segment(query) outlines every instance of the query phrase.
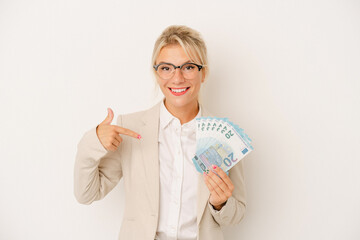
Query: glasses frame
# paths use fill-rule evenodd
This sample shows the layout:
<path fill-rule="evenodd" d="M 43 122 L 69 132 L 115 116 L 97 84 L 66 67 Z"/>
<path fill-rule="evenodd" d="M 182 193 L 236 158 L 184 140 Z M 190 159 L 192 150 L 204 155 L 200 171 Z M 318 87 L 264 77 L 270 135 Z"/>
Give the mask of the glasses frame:
<path fill-rule="evenodd" d="M 172 65 L 174 67 L 174 71 L 170 74 L 172 74 L 177 70 L 175 69 L 179 68 L 181 72 L 182 67 L 187 64 L 192 64 L 198 67 L 198 71 L 200 71 L 203 67 L 203 65 L 200 65 L 192 62 L 188 62 L 181 64 L 183 65 L 177 66 L 171 63 L 161 62 L 163 63 L 156 64 L 158 65 L 153 65 L 153 67 L 157 73 L 158 74 L 159 74 L 158 71 L 157 72 L 159 66 L 163 64 L 164 64 Z"/>

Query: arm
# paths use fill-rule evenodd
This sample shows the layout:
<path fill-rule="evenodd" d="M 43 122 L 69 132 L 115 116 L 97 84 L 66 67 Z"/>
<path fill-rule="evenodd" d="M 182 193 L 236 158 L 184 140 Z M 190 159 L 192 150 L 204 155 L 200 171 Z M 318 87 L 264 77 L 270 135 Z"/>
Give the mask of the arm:
<path fill-rule="evenodd" d="M 244 177 L 243 166 L 243 160 L 242 160 L 233 167 L 229 171 L 229 176 L 234 186 L 234 189 L 231 196 L 227 200 L 221 208 L 220 210 L 216 210 L 208 200 L 208 207 L 210 211 L 216 222 L 222 226 L 229 225 L 235 225 L 240 223 L 244 216 L 246 209 L 246 193 Z"/>
<path fill-rule="evenodd" d="M 74 194 L 78 202 L 84 204 L 90 204 L 94 201 L 104 198 L 116 185 L 122 177 L 121 154 L 121 150 L 122 144 L 120 144 L 119 148 L 114 152 L 106 150 L 100 141 L 96 133 L 96 126 L 84 134 L 77 146 L 77 151 L 74 169 Z M 121 126 L 122 124 L 121 116 L 120 114 L 117 120 L 117 125 Z"/>

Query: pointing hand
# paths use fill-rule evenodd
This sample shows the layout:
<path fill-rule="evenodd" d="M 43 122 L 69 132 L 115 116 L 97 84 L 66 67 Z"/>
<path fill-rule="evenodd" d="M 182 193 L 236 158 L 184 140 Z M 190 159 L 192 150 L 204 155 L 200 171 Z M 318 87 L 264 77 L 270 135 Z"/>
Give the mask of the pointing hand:
<path fill-rule="evenodd" d="M 116 151 L 122 141 L 120 134 L 124 134 L 138 139 L 141 139 L 141 135 L 131 130 L 115 125 L 111 125 L 111 123 L 114 117 L 114 114 L 111 108 L 108 108 L 108 114 L 104 121 L 99 124 L 96 129 L 96 132 L 99 139 L 104 148 L 109 151 Z"/>

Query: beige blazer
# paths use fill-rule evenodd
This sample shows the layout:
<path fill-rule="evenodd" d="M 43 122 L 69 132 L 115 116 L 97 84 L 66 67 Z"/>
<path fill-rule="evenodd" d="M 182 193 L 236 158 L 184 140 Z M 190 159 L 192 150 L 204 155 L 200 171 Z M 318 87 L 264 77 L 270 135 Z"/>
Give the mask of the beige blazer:
<path fill-rule="evenodd" d="M 133 130 L 142 136 L 141 140 L 122 135 L 123 141 L 115 152 L 107 151 L 100 142 L 97 136 L 95 127 L 85 133 L 78 144 L 74 170 L 74 193 L 77 201 L 83 204 L 89 204 L 104 197 L 114 188 L 121 178 L 123 178 L 125 189 L 125 199 L 126 203 L 123 220 L 118 239 L 125 240 L 154 240 L 156 233 L 159 215 L 159 168 L 158 145 L 158 134 L 160 110 L 160 102 L 148 110 L 124 115 L 117 116 L 117 125 Z M 243 160 L 229 170 L 229 175 L 235 187 L 232 195 L 220 211 L 216 211 L 208 202 L 210 194 L 201 174 L 199 174 L 197 197 L 197 212 L 198 240 L 224 240 L 221 226 L 238 224 L 243 219 L 246 207 L 246 195 L 243 170 Z M 209 112 L 202 106 L 202 116 L 212 116 Z"/>

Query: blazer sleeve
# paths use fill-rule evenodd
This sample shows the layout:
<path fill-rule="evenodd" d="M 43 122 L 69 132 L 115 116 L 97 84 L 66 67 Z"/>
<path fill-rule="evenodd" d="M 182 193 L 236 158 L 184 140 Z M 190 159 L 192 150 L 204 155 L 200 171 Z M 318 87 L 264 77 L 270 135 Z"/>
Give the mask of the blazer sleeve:
<path fill-rule="evenodd" d="M 212 205 L 208 202 L 208 208 L 210 208 L 210 211 L 216 222 L 221 226 L 235 225 L 240 223 L 243 218 L 245 214 L 246 208 L 246 193 L 244 176 L 243 165 L 243 160 L 242 160 L 233 167 L 229 171 L 229 176 L 234 186 L 234 189 L 231 197 L 227 200 L 226 204 L 222 207 L 220 211 L 214 209 Z"/>
<path fill-rule="evenodd" d="M 77 150 L 74 169 L 74 194 L 78 202 L 84 204 L 90 204 L 94 201 L 104 198 L 116 185 L 123 176 L 122 171 L 121 156 L 122 144 L 120 144 L 119 148 L 114 152 L 106 150 L 101 143 L 96 133 L 97 126 L 85 132 L 77 146 Z M 122 126 L 122 119 L 120 114 L 117 120 L 117 125 Z"/>

